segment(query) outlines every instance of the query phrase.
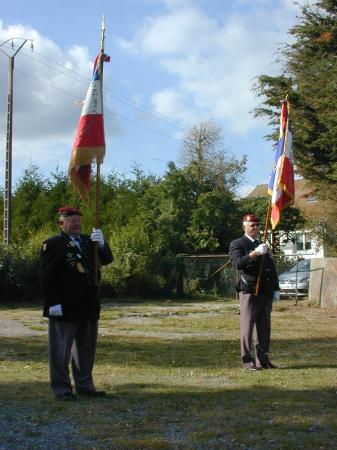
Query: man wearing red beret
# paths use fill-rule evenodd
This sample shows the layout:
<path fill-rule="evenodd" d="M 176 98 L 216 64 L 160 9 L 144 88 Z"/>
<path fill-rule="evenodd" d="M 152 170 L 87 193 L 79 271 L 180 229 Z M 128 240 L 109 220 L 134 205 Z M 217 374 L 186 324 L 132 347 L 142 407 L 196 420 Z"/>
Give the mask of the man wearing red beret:
<path fill-rule="evenodd" d="M 98 296 L 98 283 L 95 279 L 94 266 L 95 242 L 98 246 L 99 264 L 104 265 L 111 263 L 113 258 L 111 251 L 104 239 L 100 229 L 94 229 L 90 237 L 81 233 L 81 213 L 79 209 L 70 206 L 66 206 L 59 209 L 59 222 L 61 229 L 61 233 L 46 240 L 43 244 L 40 257 L 40 268 L 39 272 L 41 288 L 44 301 L 44 316 L 49 318 L 48 339 L 50 375 L 51 386 L 56 398 L 73 401 L 76 397 L 73 392 L 69 372 L 69 366 L 70 360 L 77 394 L 95 396 L 102 396 L 106 392 L 96 390 L 92 374 L 96 349 L 98 322 L 100 311 L 100 304 Z"/>
<path fill-rule="evenodd" d="M 244 235 L 230 243 L 229 250 L 230 257 L 240 275 L 236 285 L 236 289 L 239 293 L 240 303 L 240 336 L 241 356 L 244 368 L 250 370 L 257 370 L 277 367 L 269 360 L 268 356 L 271 330 L 271 315 L 274 292 L 279 290 L 278 278 L 274 263 L 271 257 L 267 244 L 260 243 L 258 239 L 259 227 L 259 222 L 254 214 L 246 214 L 243 218 L 243 223 Z M 255 296 L 255 290 L 260 268 L 262 257 L 263 259 L 263 267 L 259 294 Z M 255 358 L 251 356 L 252 339 L 254 327 L 256 331 L 255 348 Z"/>

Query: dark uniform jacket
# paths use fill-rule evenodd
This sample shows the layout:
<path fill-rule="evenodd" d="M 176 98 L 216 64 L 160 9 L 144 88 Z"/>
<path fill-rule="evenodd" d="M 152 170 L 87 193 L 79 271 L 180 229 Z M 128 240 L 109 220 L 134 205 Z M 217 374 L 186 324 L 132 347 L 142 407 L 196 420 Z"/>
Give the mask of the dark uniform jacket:
<path fill-rule="evenodd" d="M 98 287 L 95 283 L 94 278 L 94 242 L 86 235 L 80 235 L 81 243 L 81 251 L 66 233 L 62 232 L 46 240 L 43 244 L 40 257 L 40 268 L 39 272 L 40 282 L 44 304 L 44 310 L 43 315 L 49 318 L 48 311 L 50 306 L 61 304 L 63 313 L 62 317 L 52 317 L 53 320 L 76 321 L 86 317 L 95 320 L 99 319 L 100 309 L 100 303 L 98 297 Z M 109 264 L 113 258 L 110 248 L 105 244 L 103 248 L 99 248 L 99 259 L 101 265 Z"/>
<path fill-rule="evenodd" d="M 235 267 L 239 272 L 239 277 L 236 284 L 236 290 L 254 294 L 257 280 L 258 278 L 262 256 L 260 256 L 253 261 L 248 255 L 260 244 L 256 244 L 245 235 L 243 236 L 231 242 L 229 249 L 229 255 Z M 260 293 L 270 296 L 273 295 L 273 291 L 279 290 L 278 277 L 274 263 L 269 253 L 266 253 L 263 258 L 263 268 L 260 289 Z"/>

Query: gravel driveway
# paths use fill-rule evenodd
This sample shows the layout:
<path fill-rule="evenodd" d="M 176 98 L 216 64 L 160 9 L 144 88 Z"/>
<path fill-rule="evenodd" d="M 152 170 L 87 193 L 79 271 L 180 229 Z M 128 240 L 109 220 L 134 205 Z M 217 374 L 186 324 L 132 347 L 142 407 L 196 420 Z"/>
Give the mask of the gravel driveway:
<path fill-rule="evenodd" d="M 20 321 L 6 318 L 0 318 L 0 337 L 5 337 L 28 336 L 37 336 L 45 333 L 44 331 L 32 330 L 30 327 L 23 324 Z"/>

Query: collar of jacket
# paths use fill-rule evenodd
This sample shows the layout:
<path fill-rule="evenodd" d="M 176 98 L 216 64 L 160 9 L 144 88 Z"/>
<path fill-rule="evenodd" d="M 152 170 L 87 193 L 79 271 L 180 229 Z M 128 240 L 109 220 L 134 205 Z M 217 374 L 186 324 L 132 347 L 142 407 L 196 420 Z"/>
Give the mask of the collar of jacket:
<path fill-rule="evenodd" d="M 70 235 L 61 230 L 60 235 L 61 238 L 65 241 L 66 241 L 68 247 L 69 247 L 75 250 L 79 251 L 79 249 L 75 242 L 73 240 Z M 81 241 L 82 243 L 82 238 Z"/>

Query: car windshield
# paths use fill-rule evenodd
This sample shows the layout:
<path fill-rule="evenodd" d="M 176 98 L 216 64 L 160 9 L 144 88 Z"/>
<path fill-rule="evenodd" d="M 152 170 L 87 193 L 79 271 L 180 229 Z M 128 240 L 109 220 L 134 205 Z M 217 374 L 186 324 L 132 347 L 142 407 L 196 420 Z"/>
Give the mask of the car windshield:
<path fill-rule="evenodd" d="M 291 268 L 290 268 L 288 272 L 303 272 L 310 271 L 310 259 L 306 259 L 300 261 Z"/>

